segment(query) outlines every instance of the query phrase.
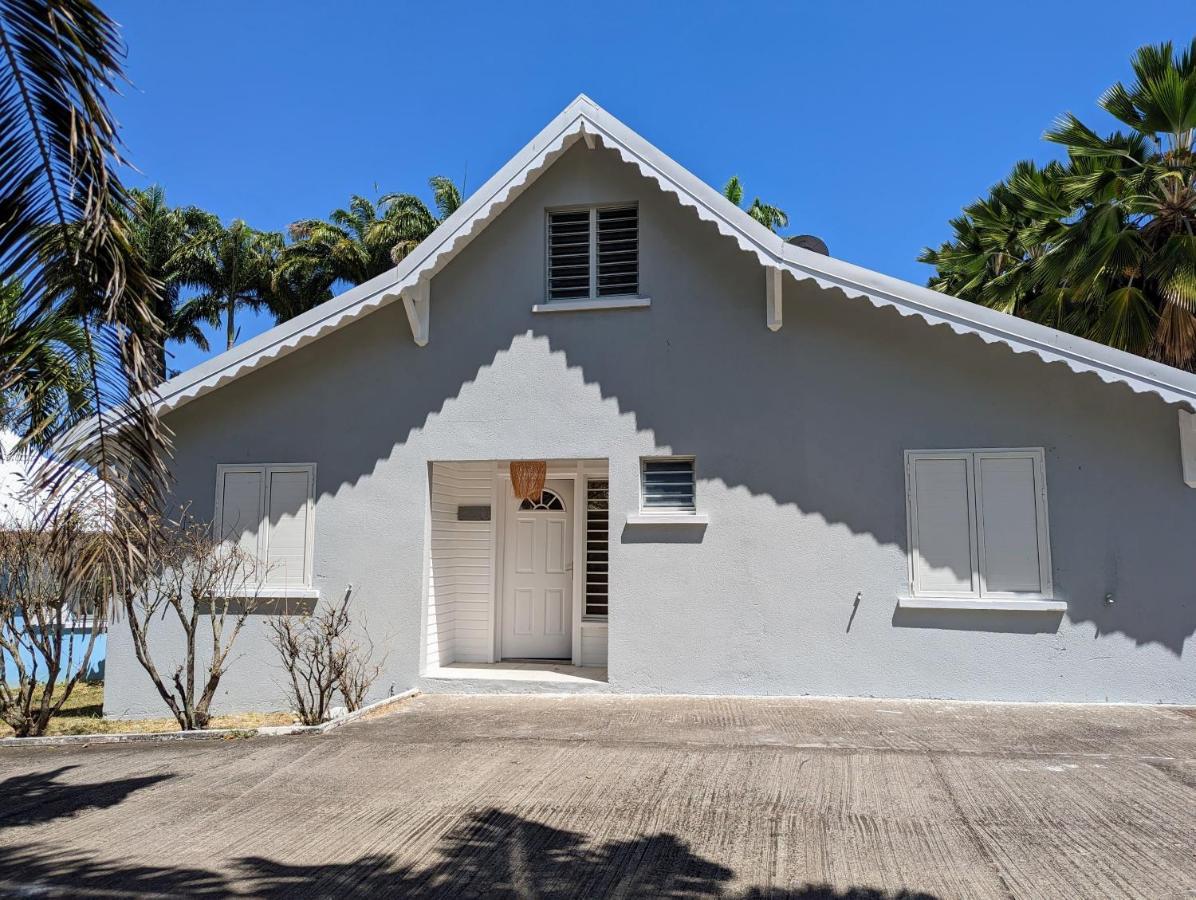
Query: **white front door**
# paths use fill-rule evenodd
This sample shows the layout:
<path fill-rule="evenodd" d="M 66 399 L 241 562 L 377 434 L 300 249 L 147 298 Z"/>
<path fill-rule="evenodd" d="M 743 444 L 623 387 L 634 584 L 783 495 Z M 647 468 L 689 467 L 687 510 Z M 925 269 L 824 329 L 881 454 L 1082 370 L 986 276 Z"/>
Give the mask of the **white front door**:
<path fill-rule="evenodd" d="M 572 482 L 567 480 L 548 480 L 539 503 L 520 502 L 508 491 L 508 510 L 505 528 L 502 606 L 501 654 L 503 658 L 571 659 L 573 556 L 572 523 Z"/>

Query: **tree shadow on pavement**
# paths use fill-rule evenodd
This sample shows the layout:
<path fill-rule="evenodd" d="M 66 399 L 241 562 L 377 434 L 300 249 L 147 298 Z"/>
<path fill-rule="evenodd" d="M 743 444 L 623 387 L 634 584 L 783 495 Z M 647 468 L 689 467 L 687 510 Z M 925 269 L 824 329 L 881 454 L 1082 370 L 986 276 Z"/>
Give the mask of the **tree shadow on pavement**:
<path fill-rule="evenodd" d="M 4 803 L 0 805 L 0 829 L 10 827 L 36 824 L 78 814 L 84 810 L 106 808 L 117 805 L 133 792 L 152 786 L 174 776 L 167 773 L 92 783 L 79 784 L 59 781 L 60 776 L 78 766 L 63 766 L 53 770 L 14 776 L 0 781 L 0 798 L 4 798 Z"/>
<path fill-rule="evenodd" d="M 0 847 L 0 896 L 76 897 L 105 896 L 133 897 L 152 896 L 225 897 L 233 892 L 224 874 L 195 868 L 140 866 L 117 860 L 100 860 L 71 850 L 43 844 Z"/>
<path fill-rule="evenodd" d="M 731 868 L 695 854 L 683 840 L 666 833 L 601 843 L 592 842 L 584 835 L 533 822 L 504 811 L 493 809 L 478 814 L 446 838 L 435 854 L 436 861 L 425 867 L 400 865 L 392 855 L 370 855 L 345 864 L 301 866 L 288 865 L 256 857 L 241 859 L 238 869 L 254 896 L 277 897 L 296 896 L 328 898 L 351 894 L 428 898 L 473 897 L 558 899 L 582 897 L 634 897 L 673 898 L 726 897 L 759 900 L 935 900 L 931 895 L 860 888 L 839 892 L 826 885 L 806 885 L 793 888 L 754 887 L 742 893 L 726 889 L 735 874 Z"/>
<path fill-rule="evenodd" d="M 476 814 L 428 852 L 428 862 L 400 863 L 396 854 L 369 854 L 347 863 L 295 865 L 255 856 L 238 859 L 224 871 L 128 865 L 120 862 L 91 860 L 75 852 L 45 845 L 0 848 L 0 894 L 12 891 L 51 896 L 85 896 L 116 891 L 122 896 L 162 895 L 339 898 L 347 895 L 422 898 L 533 898 L 547 900 L 582 897 L 667 898 L 727 897 L 737 900 L 935 900 L 929 893 L 892 893 L 862 886 L 839 892 L 830 886 L 814 884 L 787 887 L 757 886 L 742 892 L 728 889 L 735 874 L 731 868 L 693 853 L 684 841 L 668 833 L 601 842 L 578 833 L 548 826 L 493 808 Z"/>

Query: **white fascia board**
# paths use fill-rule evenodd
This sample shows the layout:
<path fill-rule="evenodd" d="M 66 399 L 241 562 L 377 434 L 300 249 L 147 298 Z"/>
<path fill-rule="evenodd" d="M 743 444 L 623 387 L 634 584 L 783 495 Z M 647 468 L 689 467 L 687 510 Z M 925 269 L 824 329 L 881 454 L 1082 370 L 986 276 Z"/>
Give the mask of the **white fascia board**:
<path fill-rule="evenodd" d="M 1154 393 L 1165 401 L 1196 409 L 1196 375 L 1142 358 L 788 244 L 585 96 L 579 96 L 410 254 L 393 269 L 186 372 L 160 386 L 159 411 L 173 409 L 399 298 L 400 292 L 439 270 L 576 140 L 598 141 L 636 169 L 767 266 L 784 268 L 799 280 L 812 280 L 825 289 L 838 289 L 848 297 L 866 299 L 876 307 L 890 306 L 903 315 L 916 315 L 933 325 L 946 325 L 958 334 L 974 334 L 986 342 L 1004 344 L 1016 352 L 1032 352 L 1047 363 L 1061 362 L 1077 373 L 1092 373 L 1108 383 L 1124 383 L 1136 392 Z"/>

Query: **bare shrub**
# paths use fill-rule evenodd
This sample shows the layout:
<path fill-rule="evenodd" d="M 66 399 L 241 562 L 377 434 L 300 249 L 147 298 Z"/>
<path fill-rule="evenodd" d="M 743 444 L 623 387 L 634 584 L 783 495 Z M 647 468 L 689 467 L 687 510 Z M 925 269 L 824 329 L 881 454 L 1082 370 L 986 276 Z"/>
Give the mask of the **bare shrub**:
<path fill-rule="evenodd" d="M 133 641 L 135 654 L 183 731 L 206 728 L 210 719 L 210 707 L 221 679 L 230 666 L 233 644 L 260 600 L 260 583 L 254 557 L 236 546 L 217 539 L 210 525 L 188 516 L 185 508 L 177 520 L 158 519 L 154 524 L 152 539 L 139 580 L 125 591 L 124 610 Z M 162 674 L 150 650 L 150 629 L 156 620 L 176 620 L 185 637 L 182 657 L 167 677 Z M 198 649 L 201 641 L 207 644 L 205 653 Z"/>
<path fill-rule="evenodd" d="M 76 560 L 93 550 L 98 533 L 88 529 L 85 515 L 65 513 L 43 529 L 15 523 L 0 528 L 0 650 L 0 718 L 20 737 L 41 735 L 89 669 L 92 651 L 107 617 L 108 583 L 95 577 L 80 579 L 76 573 Z M 81 626 L 87 630 L 81 643 L 73 639 Z M 12 683 L 5 656 L 16 677 Z"/>
<path fill-rule="evenodd" d="M 351 637 L 352 621 L 349 613 L 350 587 L 339 604 L 324 607 L 313 614 L 300 616 L 279 615 L 271 620 L 272 642 L 278 651 L 290 682 L 289 690 L 296 712 L 304 724 L 313 725 L 325 721 L 336 692 L 340 691 L 349 710 L 354 711 L 361 707 L 370 687 L 381 671 L 382 665 L 373 661 L 373 644 L 367 639 L 361 644 Z"/>
<path fill-rule="evenodd" d="M 375 648 L 367 630 L 363 629 L 363 638 L 361 642 L 349 642 L 346 647 L 345 662 L 339 682 L 340 691 L 349 712 L 355 712 L 363 707 L 370 688 L 382 672 L 384 660 L 375 661 Z"/>

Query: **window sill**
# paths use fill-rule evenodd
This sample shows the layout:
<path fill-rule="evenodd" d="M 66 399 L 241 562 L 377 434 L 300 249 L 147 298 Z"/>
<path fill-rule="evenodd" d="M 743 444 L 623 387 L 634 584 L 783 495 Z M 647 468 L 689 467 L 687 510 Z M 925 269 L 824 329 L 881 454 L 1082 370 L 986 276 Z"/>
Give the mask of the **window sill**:
<path fill-rule="evenodd" d="M 1038 599 L 1013 599 L 898 597 L 898 608 L 910 609 L 944 610 L 948 609 L 963 610 L 986 610 L 1040 612 L 1064 612 L 1067 608 L 1067 602 L 1048 598 Z"/>
<path fill-rule="evenodd" d="M 709 524 L 709 515 L 700 513 L 631 513 L 626 516 L 626 525 L 674 525 L 705 526 Z"/>
<path fill-rule="evenodd" d="M 651 304 L 651 299 L 644 297 L 625 296 L 621 297 L 607 297 L 578 300 L 567 300 L 549 301 L 533 305 L 532 313 L 572 312 L 621 309 L 648 308 Z"/>

